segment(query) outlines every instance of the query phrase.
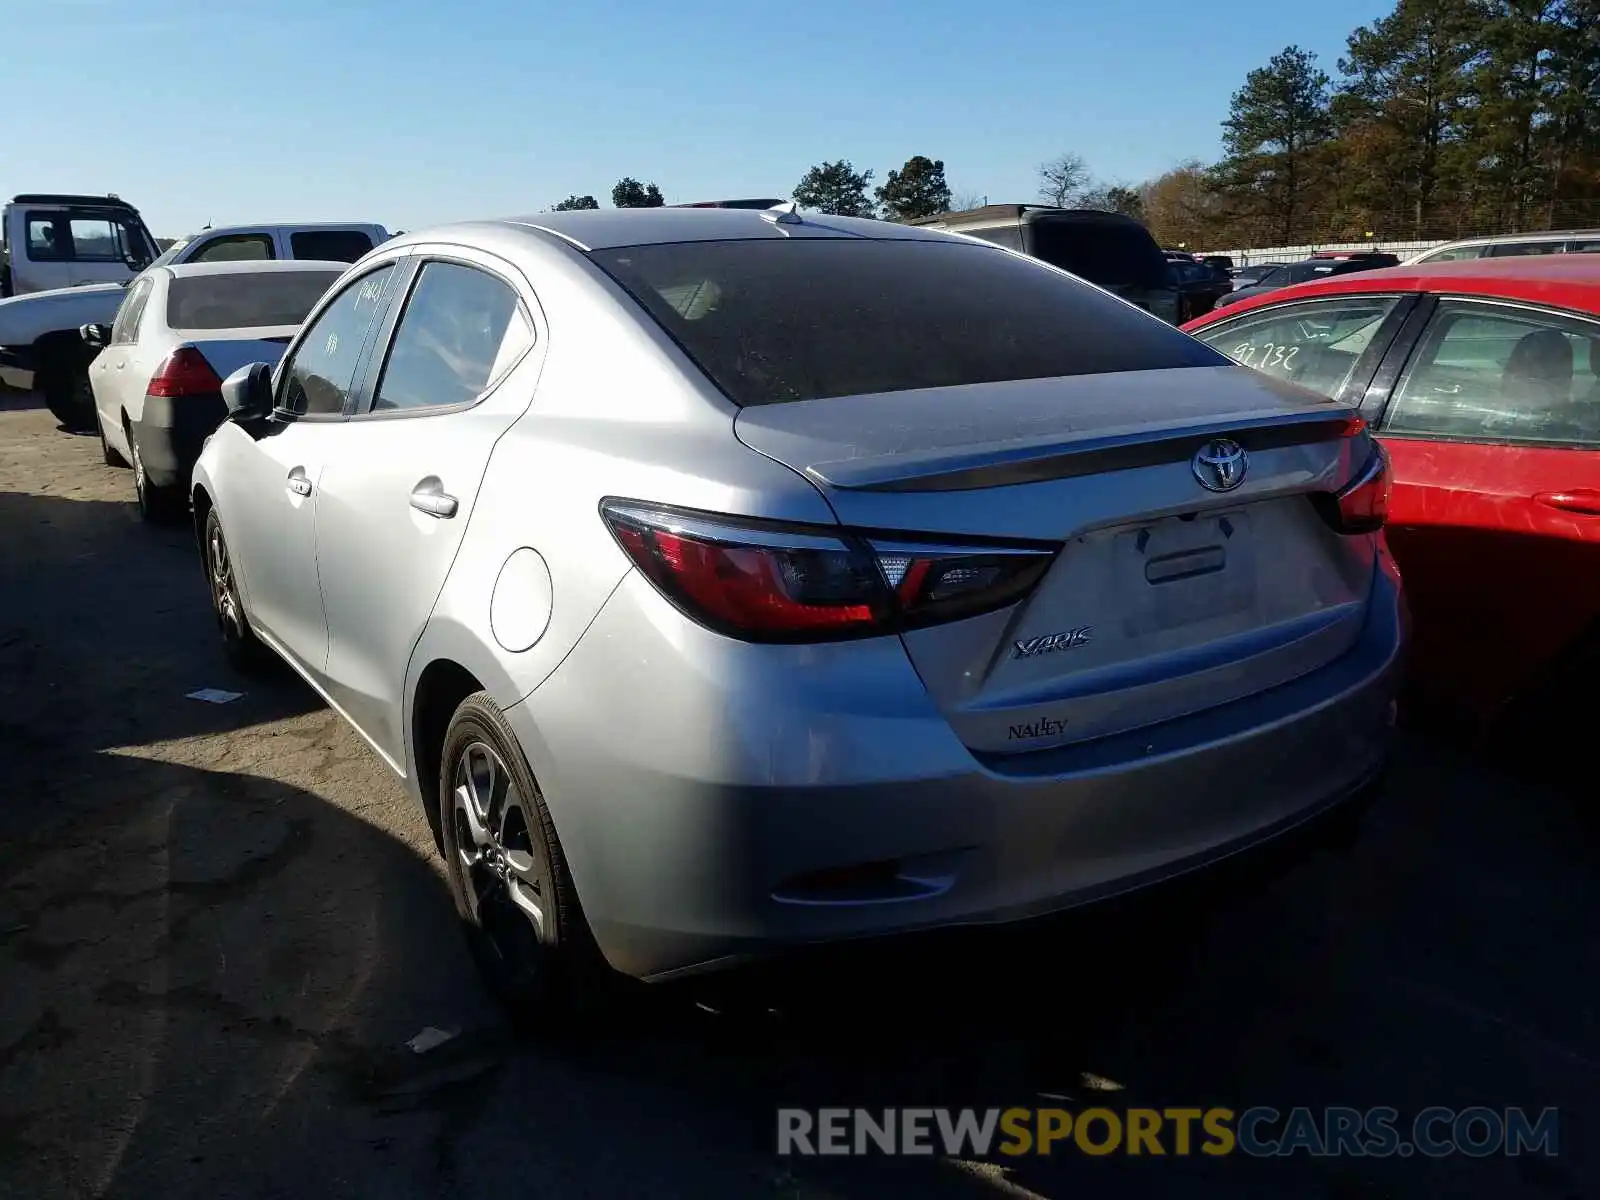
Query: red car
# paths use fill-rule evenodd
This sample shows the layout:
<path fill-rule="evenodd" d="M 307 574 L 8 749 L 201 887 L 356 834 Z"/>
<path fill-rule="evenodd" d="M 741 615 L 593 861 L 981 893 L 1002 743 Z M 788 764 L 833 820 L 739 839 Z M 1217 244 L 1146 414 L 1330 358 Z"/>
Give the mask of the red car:
<path fill-rule="evenodd" d="M 1359 410 L 1380 437 L 1393 462 L 1388 541 L 1406 581 L 1416 625 L 1412 679 L 1424 694 L 1485 717 L 1574 669 L 1593 671 L 1600 651 L 1600 256 L 1571 255 L 1438 262 L 1341 275 L 1269 292 L 1192 320 L 1182 328 L 1245 365 L 1313 388 Z"/>

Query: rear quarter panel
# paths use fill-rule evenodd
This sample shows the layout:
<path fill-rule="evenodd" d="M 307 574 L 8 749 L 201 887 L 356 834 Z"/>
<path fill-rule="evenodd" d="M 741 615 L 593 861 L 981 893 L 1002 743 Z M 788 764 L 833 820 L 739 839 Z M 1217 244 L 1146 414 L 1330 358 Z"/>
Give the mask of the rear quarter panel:
<path fill-rule="evenodd" d="M 405 708 L 412 713 L 419 679 L 433 661 L 450 660 L 469 670 L 506 709 L 538 688 L 577 643 L 632 566 L 599 516 L 600 502 L 610 495 L 722 512 L 833 524 L 832 512 L 815 489 L 791 470 L 742 446 L 733 435 L 733 410 L 630 298 L 574 252 L 553 253 L 522 263 L 544 315 L 545 356 L 530 407 L 494 448 L 457 557 L 406 669 Z M 532 646 L 509 649 L 496 639 L 491 611 L 509 559 L 524 548 L 534 551 L 548 580 Z M 411 720 L 405 721 L 407 780 L 415 791 L 417 754 Z M 526 747 L 536 774 L 544 782 L 552 766 L 535 745 Z M 547 798 L 555 814 L 560 800 L 553 789 Z"/>

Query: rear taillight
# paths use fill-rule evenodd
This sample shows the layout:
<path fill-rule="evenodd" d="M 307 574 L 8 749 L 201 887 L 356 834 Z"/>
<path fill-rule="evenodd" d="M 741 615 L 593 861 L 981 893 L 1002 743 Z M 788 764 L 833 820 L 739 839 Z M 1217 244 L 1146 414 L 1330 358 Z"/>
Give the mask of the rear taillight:
<path fill-rule="evenodd" d="M 191 346 L 184 346 L 173 351 L 165 358 L 146 386 L 146 394 L 150 396 L 174 397 L 220 392 L 222 381 L 199 350 Z"/>
<path fill-rule="evenodd" d="M 773 642 L 816 641 L 888 633 L 974 616 L 1010 605 L 1028 593 L 1045 573 L 1057 550 L 1049 546 L 952 544 L 879 537 L 832 527 L 795 527 L 671 510 L 641 503 L 607 500 L 601 514 L 632 561 L 660 592 L 698 623 L 743 640 Z"/>
<path fill-rule="evenodd" d="M 1388 456 L 1381 444 L 1369 438 L 1364 438 L 1370 448 L 1370 455 L 1355 476 L 1336 493 L 1322 493 L 1314 496 L 1313 501 L 1328 524 L 1341 534 L 1367 534 L 1379 531 L 1386 523 L 1391 482 Z M 1352 436 L 1363 434 L 1364 426 L 1352 429 Z"/>

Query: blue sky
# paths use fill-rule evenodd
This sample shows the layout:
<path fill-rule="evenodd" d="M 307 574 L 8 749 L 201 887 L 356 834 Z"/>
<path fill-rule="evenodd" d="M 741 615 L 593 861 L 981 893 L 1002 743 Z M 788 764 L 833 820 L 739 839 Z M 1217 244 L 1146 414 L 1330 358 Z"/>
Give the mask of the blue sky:
<path fill-rule="evenodd" d="M 441 221 L 538 211 L 577 191 L 609 204 L 609 188 L 623 174 L 660 183 L 668 202 L 788 193 L 809 164 L 844 157 L 882 177 L 914 153 L 944 159 L 951 187 L 1001 200 L 1033 200 L 1039 162 L 1068 150 L 1083 154 L 1098 177 L 1136 182 L 1189 157 L 1214 158 L 1229 98 L 1248 72 L 1291 41 L 1316 51 L 1331 74 L 1350 30 L 1389 8 L 1379 0 L 1317 7 L 1266 0 L 1119 0 L 1026 6 L 826 0 L 700 0 L 689 5 L 622 0 L 457 0 L 457 4 L 352 0 L 0 0 L 0 74 L 7 118 L 0 136 L 0 190 L 114 191 L 139 206 L 158 236 L 176 236 L 204 225 L 276 219 L 372 219 L 403 230 Z"/>

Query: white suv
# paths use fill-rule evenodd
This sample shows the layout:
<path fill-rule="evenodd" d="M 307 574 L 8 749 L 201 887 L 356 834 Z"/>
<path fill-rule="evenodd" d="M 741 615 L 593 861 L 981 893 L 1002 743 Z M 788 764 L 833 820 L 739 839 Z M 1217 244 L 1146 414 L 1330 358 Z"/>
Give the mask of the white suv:
<path fill-rule="evenodd" d="M 1404 265 L 1494 257 L 1505 257 L 1569 253 L 1587 253 L 1600 252 L 1600 230 L 1576 230 L 1529 234 L 1504 235 L 1457 240 L 1434 247 L 1409 258 Z"/>

